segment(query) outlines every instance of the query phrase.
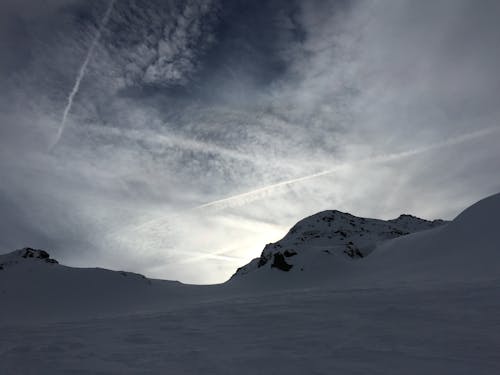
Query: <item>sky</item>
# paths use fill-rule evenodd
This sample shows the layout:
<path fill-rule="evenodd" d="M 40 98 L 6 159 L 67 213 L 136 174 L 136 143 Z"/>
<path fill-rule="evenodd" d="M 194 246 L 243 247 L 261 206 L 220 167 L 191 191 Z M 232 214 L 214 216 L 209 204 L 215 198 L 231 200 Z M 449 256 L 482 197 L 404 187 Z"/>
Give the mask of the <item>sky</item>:
<path fill-rule="evenodd" d="M 361 216 L 389 219 L 405 212 L 429 219 L 452 219 L 465 207 L 486 196 L 500 191 L 500 3 L 496 1 L 450 0 L 425 1 L 345 0 L 320 1 L 164 0 L 2 0 L 0 8 L 0 253 L 27 246 L 46 249 L 64 265 L 130 270 L 152 277 L 195 283 L 225 282 L 238 268 L 259 255 L 265 244 L 279 240 L 298 220 L 322 210 L 336 209 Z"/>

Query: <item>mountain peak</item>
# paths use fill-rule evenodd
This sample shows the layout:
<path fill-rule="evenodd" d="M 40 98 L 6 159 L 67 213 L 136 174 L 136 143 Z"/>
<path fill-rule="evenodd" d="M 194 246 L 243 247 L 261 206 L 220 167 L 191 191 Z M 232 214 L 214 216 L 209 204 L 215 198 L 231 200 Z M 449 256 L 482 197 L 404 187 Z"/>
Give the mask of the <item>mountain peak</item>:
<path fill-rule="evenodd" d="M 259 257 L 237 270 L 233 277 L 249 273 L 261 268 L 277 269 L 286 272 L 299 270 L 303 271 L 308 259 L 321 257 L 326 262 L 334 258 L 346 261 L 352 261 L 363 258 L 371 253 L 379 243 L 384 241 L 445 224 L 443 220 L 428 221 L 409 214 L 400 215 L 397 219 L 383 220 L 360 217 L 336 210 L 326 210 L 307 217 L 294 225 L 283 239 L 274 243 L 267 244 Z"/>
<path fill-rule="evenodd" d="M 19 249 L 9 253 L 0 255 L 0 270 L 5 269 L 13 265 L 18 264 L 21 262 L 34 260 L 35 261 L 51 264 L 58 264 L 58 261 L 50 257 L 50 254 L 44 250 L 25 247 L 26 248 Z"/>

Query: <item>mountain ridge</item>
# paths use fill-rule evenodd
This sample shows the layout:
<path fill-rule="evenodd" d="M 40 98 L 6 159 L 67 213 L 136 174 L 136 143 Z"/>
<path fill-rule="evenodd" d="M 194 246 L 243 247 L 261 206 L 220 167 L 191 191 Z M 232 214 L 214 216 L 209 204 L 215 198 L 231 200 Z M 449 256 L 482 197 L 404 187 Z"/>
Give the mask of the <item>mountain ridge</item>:
<path fill-rule="evenodd" d="M 385 220 L 360 217 L 344 212 L 336 210 L 325 210 L 307 217 L 297 222 L 283 238 L 277 242 L 266 244 L 259 258 L 255 258 L 245 265 L 237 269 L 232 278 L 239 277 L 266 266 L 287 272 L 294 270 L 295 265 L 292 258 L 304 252 L 315 252 L 319 255 L 333 255 L 345 257 L 355 260 L 368 256 L 381 242 L 420 231 L 444 225 L 448 222 L 440 219 L 430 221 L 407 214 L 403 214 L 394 219 Z M 299 264 L 295 269 L 302 269 Z"/>
<path fill-rule="evenodd" d="M 480 201 L 466 209 L 450 222 L 425 220 L 406 215 L 390 220 L 360 218 L 340 211 L 323 211 L 298 222 L 281 241 L 266 246 L 263 251 L 264 260 L 257 258 L 248 263 L 254 268 L 243 274 L 241 267 L 238 275 L 221 284 L 211 285 L 189 285 L 174 281 L 150 279 L 136 273 L 95 268 L 76 268 L 64 266 L 52 259 L 47 251 L 30 248 L 23 248 L 0 256 L 0 299 L 4 302 L 0 311 L 0 321 L 55 320 L 122 314 L 128 311 L 141 312 L 152 312 L 192 303 L 266 293 L 287 293 L 312 288 L 343 290 L 366 289 L 384 287 L 391 289 L 403 286 L 420 287 L 430 285 L 441 287 L 447 284 L 456 284 L 500 281 L 500 240 L 496 218 L 500 212 L 500 193 Z"/>

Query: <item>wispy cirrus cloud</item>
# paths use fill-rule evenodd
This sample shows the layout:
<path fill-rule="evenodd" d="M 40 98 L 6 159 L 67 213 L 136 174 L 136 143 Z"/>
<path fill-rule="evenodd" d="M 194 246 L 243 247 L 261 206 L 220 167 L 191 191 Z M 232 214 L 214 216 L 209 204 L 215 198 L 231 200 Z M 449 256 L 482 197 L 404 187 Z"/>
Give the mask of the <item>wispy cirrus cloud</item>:
<path fill-rule="evenodd" d="M 143 85 L 158 87 L 187 84 L 199 67 L 199 58 L 210 46 L 214 41 L 213 25 L 216 21 L 217 2 L 212 0 L 198 1 L 170 2 L 169 6 L 157 1 L 150 2 L 134 1 L 122 2 L 117 8 L 105 43 L 109 58 L 113 60 L 115 69 L 120 73 L 118 77 L 124 87 L 135 87 Z"/>
<path fill-rule="evenodd" d="M 267 2 L 233 1 L 203 2 L 125 0 L 116 3 L 76 95 L 63 137 L 51 154 L 45 149 L 57 131 L 68 93 L 102 19 L 103 1 L 50 1 L 38 19 L 29 1 L 0 8 L 11 15 L 0 40 L 24 46 L 2 63 L 0 71 L 5 86 L 1 100 L 0 154 L 2 225 L 3 249 L 28 245 L 51 248 L 63 263 L 128 269 L 154 276 L 193 282 L 212 282 L 226 280 L 236 268 L 258 254 L 265 243 L 279 239 L 296 220 L 320 210 L 335 208 L 361 215 L 390 218 L 404 211 L 430 218 L 449 218 L 476 199 L 500 189 L 496 171 L 498 162 L 499 81 L 498 6 L 492 2 L 473 7 L 466 1 L 419 3 L 400 1 L 397 5 L 370 1 Z"/>

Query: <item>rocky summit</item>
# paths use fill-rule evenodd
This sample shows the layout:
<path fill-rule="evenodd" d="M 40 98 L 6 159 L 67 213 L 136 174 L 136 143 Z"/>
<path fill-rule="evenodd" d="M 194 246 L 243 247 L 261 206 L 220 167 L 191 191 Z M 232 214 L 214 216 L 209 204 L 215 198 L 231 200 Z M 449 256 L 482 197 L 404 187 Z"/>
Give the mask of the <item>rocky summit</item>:
<path fill-rule="evenodd" d="M 32 261 L 32 260 L 46 263 L 51 264 L 58 264 L 58 261 L 50 257 L 49 253 L 43 250 L 39 249 L 34 249 L 29 247 L 25 247 L 25 248 L 17 250 L 7 254 L 0 255 L 0 270 L 3 270 L 27 260 Z"/>
<path fill-rule="evenodd" d="M 367 256 L 381 243 L 387 240 L 446 224 L 445 220 L 436 220 L 430 221 L 410 215 L 404 214 L 395 219 L 385 220 L 358 217 L 353 215 L 335 210 L 327 210 L 303 219 L 293 226 L 284 238 L 274 243 L 267 244 L 259 257 L 237 270 L 233 277 L 244 275 L 257 269 L 263 267 L 280 270 L 286 272 L 304 269 L 297 255 L 310 254 L 314 253 L 320 256 L 332 256 L 346 258 L 350 260 L 356 260 Z"/>

